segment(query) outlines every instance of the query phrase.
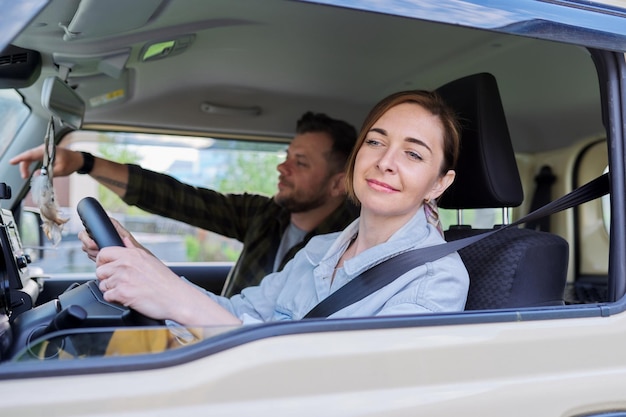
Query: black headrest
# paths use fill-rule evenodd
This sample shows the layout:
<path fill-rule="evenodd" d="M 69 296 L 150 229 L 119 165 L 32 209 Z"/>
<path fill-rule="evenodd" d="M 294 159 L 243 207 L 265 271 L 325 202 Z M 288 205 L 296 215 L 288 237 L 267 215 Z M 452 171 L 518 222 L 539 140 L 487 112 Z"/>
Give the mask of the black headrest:
<path fill-rule="evenodd" d="M 439 202 L 440 207 L 450 209 L 493 208 L 519 206 L 523 200 L 523 191 L 497 84 L 494 76 L 487 73 L 480 73 L 453 81 L 436 90 L 448 104 L 456 111 L 462 125 L 461 148 L 454 182 L 443 194 Z"/>

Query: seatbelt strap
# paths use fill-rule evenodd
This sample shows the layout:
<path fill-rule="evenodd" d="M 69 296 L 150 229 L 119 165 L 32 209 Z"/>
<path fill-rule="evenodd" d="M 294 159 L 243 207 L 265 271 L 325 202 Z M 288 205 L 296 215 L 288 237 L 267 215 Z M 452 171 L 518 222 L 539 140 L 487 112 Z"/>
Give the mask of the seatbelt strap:
<path fill-rule="evenodd" d="M 531 212 L 546 204 L 551 201 L 551 190 L 552 186 L 556 180 L 556 176 L 554 175 L 550 166 L 544 164 L 535 178 L 536 188 L 531 204 L 530 210 Z M 549 232 L 550 228 L 550 216 L 545 216 L 541 219 L 527 222 L 525 228 Z"/>
<path fill-rule="evenodd" d="M 544 217 L 573 207 L 603 196 L 609 192 L 609 181 L 608 172 L 601 176 L 563 196 L 530 213 L 516 221 L 488 232 L 441 244 L 407 251 L 378 264 L 356 277 L 323 300 L 304 316 L 304 318 L 319 318 L 326 317 L 362 299 L 387 285 L 403 274 L 412 269 L 427 262 L 431 262 L 474 243 L 502 230 Z"/>

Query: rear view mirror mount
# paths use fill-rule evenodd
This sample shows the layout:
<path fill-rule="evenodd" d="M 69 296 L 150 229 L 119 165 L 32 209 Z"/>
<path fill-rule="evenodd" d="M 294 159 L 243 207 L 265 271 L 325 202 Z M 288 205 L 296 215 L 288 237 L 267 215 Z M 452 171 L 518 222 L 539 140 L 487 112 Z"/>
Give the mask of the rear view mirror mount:
<path fill-rule="evenodd" d="M 56 76 L 51 76 L 44 80 L 42 91 L 42 106 L 46 109 L 53 115 L 59 118 L 65 124 L 75 129 L 79 129 L 82 125 L 85 109 L 85 103 L 81 97 L 66 83 Z"/>

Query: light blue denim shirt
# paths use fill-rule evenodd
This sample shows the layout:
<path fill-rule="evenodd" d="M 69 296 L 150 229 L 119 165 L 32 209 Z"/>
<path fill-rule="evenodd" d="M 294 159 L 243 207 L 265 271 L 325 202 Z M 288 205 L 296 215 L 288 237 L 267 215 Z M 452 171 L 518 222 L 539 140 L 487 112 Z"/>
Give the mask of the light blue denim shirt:
<path fill-rule="evenodd" d="M 331 280 L 337 263 L 358 230 L 359 218 L 341 232 L 316 236 L 279 272 L 266 276 L 258 286 L 249 287 L 230 299 L 207 293 L 212 298 L 246 323 L 301 319 L 318 303 L 364 271 L 389 258 L 412 249 L 439 244 L 445 242 L 437 229 L 426 221 L 424 210 L 420 209 L 413 218 L 385 242 L 367 250 L 346 261 Z M 407 272 L 388 285 L 359 301 L 331 315 L 334 318 L 458 311 L 463 310 L 469 286 L 469 276 L 459 255 L 454 253 L 433 262 L 429 262 Z"/>

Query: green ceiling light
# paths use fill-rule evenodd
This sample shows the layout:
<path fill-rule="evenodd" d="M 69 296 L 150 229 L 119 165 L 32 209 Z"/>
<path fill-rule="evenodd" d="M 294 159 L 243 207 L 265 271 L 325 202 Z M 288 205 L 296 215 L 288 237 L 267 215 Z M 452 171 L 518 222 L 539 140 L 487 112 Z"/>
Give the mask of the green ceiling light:
<path fill-rule="evenodd" d="M 167 41 L 165 42 L 160 42 L 155 44 L 149 45 L 145 51 L 142 56 L 142 61 L 147 61 L 152 59 L 156 59 L 169 54 L 175 45 L 175 41 Z"/>
<path fill-rule="evenodd" d="M 178 38 L 171 40 L 160 41 L 147 44 L 142 48 L 140 55 L 142 61 L 150 61 L 160 59 L 182 53 L 193 41 L 196 35 L 185 35 Z"/>

